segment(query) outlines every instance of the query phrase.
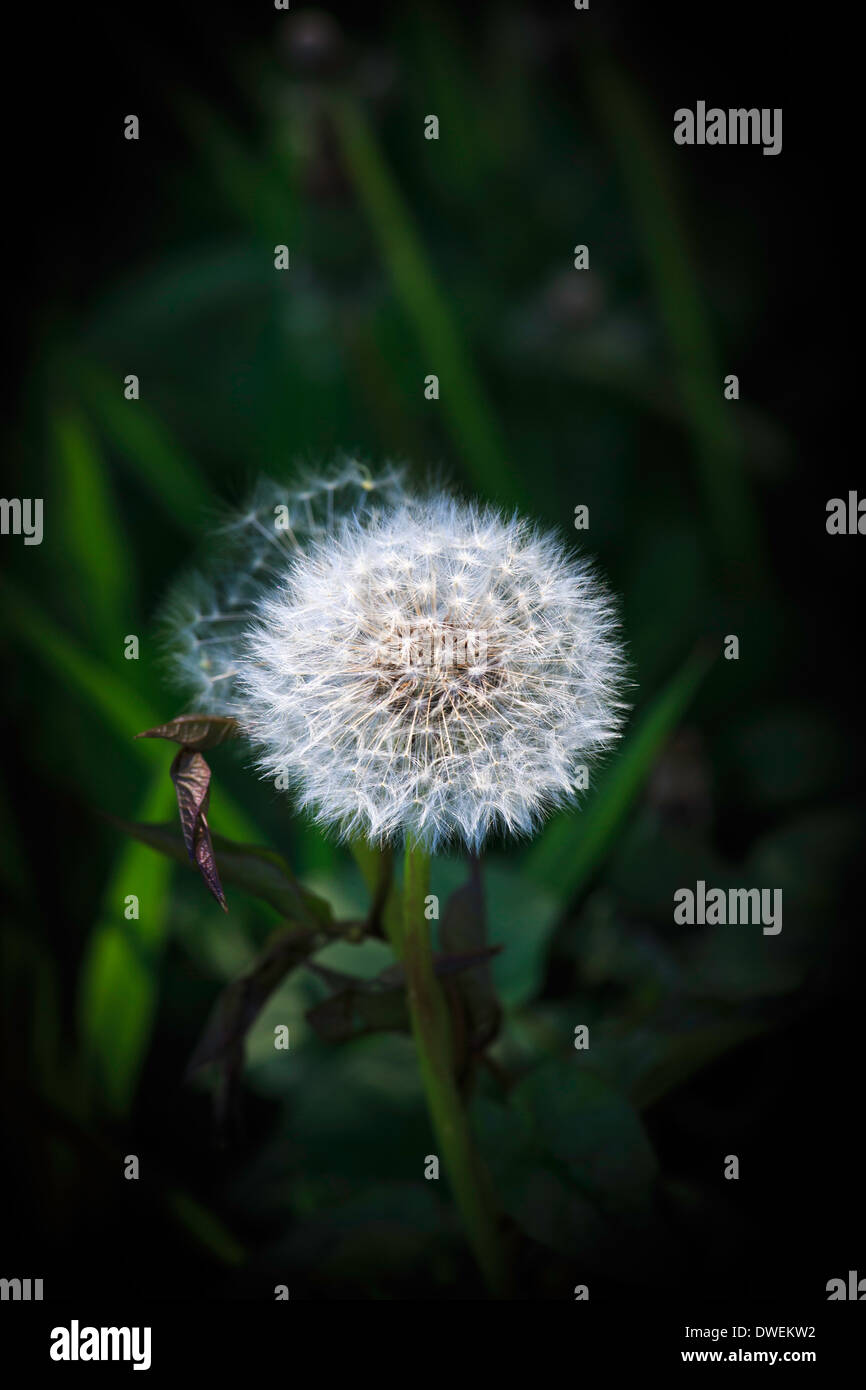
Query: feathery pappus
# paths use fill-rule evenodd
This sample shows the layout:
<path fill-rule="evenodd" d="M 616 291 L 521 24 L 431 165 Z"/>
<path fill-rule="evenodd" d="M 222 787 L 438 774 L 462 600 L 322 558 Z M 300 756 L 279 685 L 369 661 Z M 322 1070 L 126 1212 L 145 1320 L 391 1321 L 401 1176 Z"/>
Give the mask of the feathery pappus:
<path fill-rule="evenodd" d="M 414 496 L 394 469 L 375 476 L 347 469 L 276 503 L 273 487 L 259 492 L 231 534 L 233 562 L 222 568 L 220 580 L 194 580 L 171 608 L 174 666 L 205 713 L 232 713 L 253 746 L 259 773 L 294 792 L 298 803 L 324 827 L 380 843 L 408 838 L 429 849 L 462 844 L 476 851 L 494 833 L 530 835 L 549 812 L 576 800 L 582 771 L 619 737 L 623 716 L 624 661 L 614 604 L 591 563 L 569 551 L 555 536 L 524 519 L 438 492 Z"/>

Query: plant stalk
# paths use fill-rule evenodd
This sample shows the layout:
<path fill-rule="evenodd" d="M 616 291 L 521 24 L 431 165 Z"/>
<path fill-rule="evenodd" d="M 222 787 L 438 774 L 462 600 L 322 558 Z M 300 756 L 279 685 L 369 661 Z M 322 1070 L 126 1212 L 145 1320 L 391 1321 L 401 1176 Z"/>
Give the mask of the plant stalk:
<path fill-rule="evenodd" d="M 506 1297 L 508 1287 L 507 1268 L 486 1172 L 475 1147 L 455 1078 L 450 1016 L 446 1000 L 434 973 L 429 924 L 424 909 L 429 887 L 430 863 L 428 854 L 410 843 L 406 848 L 402 923 L 391 934 L 395 952 L 401 957 L 406 974 L 410 1016 L 429 1113 L 452 1190 L 472 1250 L 492 1295 Z"/>

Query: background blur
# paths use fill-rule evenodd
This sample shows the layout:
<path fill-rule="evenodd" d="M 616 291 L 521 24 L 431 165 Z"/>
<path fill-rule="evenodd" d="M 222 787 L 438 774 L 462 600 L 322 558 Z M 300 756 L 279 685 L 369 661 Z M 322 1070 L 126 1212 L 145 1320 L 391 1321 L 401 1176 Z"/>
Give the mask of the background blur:
<path fill-rule="evenodd" d="M 278 477 L 346 448 L 373 462 L 392 457 L 573 534 L 574 506 L 589 506 L 590 530 L 579 535 L 618 593 L 637 686 L 629 735 L 580 813 L 553 821 L 532 847 L 491 851 L 484 870 L 502 1031 L 475 1085 L 474 1120 L 517 1242 L 522 1296 L 561 1299 L 587 1281 L 595 1298 L 675 1298 L 683 1289 L 824 1298 L 825 1282 L 862 1262 L 863 1213 L 855 1192 L 855 1064 L 860 1058 L 862 695 L 851 670 L 859 635 L 854 538 L 825 534 L 825 503 L 858 484 L 837 436 L 841 359 L 835 316 L 847 290 L 835 216 L 840 153 L 801 89 L 822 55 L 785 31 L 785 6 L 751 7 L 747 34 L 682 4 L 595 4 L 584 14 L 563 5 L 379 6 L 301 12 L 222 3 L 32 18 L 19 39 L 26 80 L 4 123 L 17 172 L 10 185 L 14 353 L 4 496 L 45 498 L 44 544 L 2 537 L 4 757 L 0 844 L 3 887 L 3 1274 L 45 1278 L 46 1287 L 187 1297 L 257 1298 L 286 1282 L 293 1298 L 474 1298 L 480 1291 L 443 1183 L 420 1176 L 431 1143 L 410 1040 L 397 1030 L 329 1041 L 304 1016 L 328 991 L 307 969 L 291 975 L 253 1027 L 229 1116 L 206 1073 L 189 1084 L 182 1075 L 220 989 L 248 968 L 277 917 L 235 889 L 225 917 L 192 874 L 125 837 L 102 816 L 165 822 L 174 815 L 168 746 L 131 737 L 178 712 L 158 665 L 152 621 L 166 588 L 193 556 L 220 504 L 239 501 L 261 470 Z M 215 750 L 211 823 L 218 833 L 280 849 L 301 879 L 347 917 L 364 913 L 365 893 L 352 859 L 311 832 L 228 748 Z M 674 146 L 673 110 L 696 103 L 784 107 L 784 152 Z M 696 883 L 783 888 L 784 928 L 674 926 L 673 892 Z M 371 943 L 332 951 L 331 967 L 369 977 L 389 962 Z M 291 1025 L 289 1060 L 271 1046 L 275 1021 Z M 440 892 L 460 884 L 459 863 L 435 867 Z M 123 1181 L 122 1159 L 138 1154 L 143 1179 Z M 720 659 L 727 633 L 740 636 L 740 661 Z M 723 1181 L 725 1155 L 740 1155 L 741 1181 Z M 722 399 L 726 374 L 739 374 L 741 401 Z M 122 399 L 126 374 L 140 376 L 141 401 Z M 291 270 L 274 271 L 274 245 L 290 246 Z M 122 139 L 126 114 L 140 116 L 141 140 Z M 141 659 L 123 660 L 125 635 L 140 635 Z M 589 245 L 590 271 L 573 269 L 575 244 Z M 591 1028 L 589 1053 L 572 1048 L 579 1023 Z M 424 376 L 436 372 L 442 398 L 424 400 Z M 123 899 L 140 897 L 141 919 L 124 921 Z M 422 138 L 429 113 L 439 116 L 440 140 Z"/>

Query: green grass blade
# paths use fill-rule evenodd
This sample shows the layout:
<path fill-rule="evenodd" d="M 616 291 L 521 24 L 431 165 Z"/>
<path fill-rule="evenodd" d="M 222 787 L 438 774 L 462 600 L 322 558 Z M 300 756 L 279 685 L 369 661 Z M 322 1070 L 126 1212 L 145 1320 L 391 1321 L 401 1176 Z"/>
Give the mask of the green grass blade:
<path fill-rule="evenodd" d="M 160 959 L 166 935 L 169 890 L 173 867 L 170 860 L 150 853 L 145 847 L 132 841 L 124 847 L 106 890 L 101 915 L 87 943 L 79 981 L 78 1015 L 84 1065 L 96 1096 L 114 1113 L 125 1114 L 129 1111 L 147 1052 L 156 1011 Z M 174 813 L 174 788 L 162 772 L 155 777 L 138 811 L 143 819 L 166 819 Z M 123 903 L 129 894 L 139 897 L 139 920 L 125 920 Z"/>
<path fill-rule="evenodd" d="M 722 367 L 689 244 L 681 219 L 670 159 L 655 128 L 654 117 L 626 77 L 610 62 L 598 59 L 588 71 L 589 90 L 614 147 L 643 241 L 656 295 L 693 440 L 695 461 L 718 551 L 732 577 L 747 585 L 765 580 L 766 568 L 758 520 L 744 470 L 742 436 L 736 416 L 739 404 L 724 400 L 723 389 L 726 372 Z"/>
<path fill-rule="evenodd" d="M 692 699 L 709 665 L 710 657 L 700 650 L 689 658 L 638 721 L 603 773 L 597 789 L 587 801 L 585 810 L 557 817 L 537 842 L 524 861 L 525 873 L 567 900 L 582 889 L 600 864 L 650 772 L 659 751 Z"/>
<path fill-rule="evenodd" d="M 119 641 L 129 619 L 131 604 L 129 578 L 130 569 L 124 553 L 119 518 L 104 463 L 83 417 L 72 412 L 55 416 L 51 424 L 64 534 L 69 559 L 77 581 L 76 588 L 89 623 L 107 637 Z"/>
<path fill-rule="evenodd" d="M 185 96 L 176 100 L 177 115 L 188 137 L 203 158 L 222 197 L 238 218 L 259 236 L 275 244 L 284 243 L 291 247 L 298 222 L 298 203 L 292 192 L 292 184 L 282 180 L 273 162 L 248 151 L 232 128 L 210 107 L 198 99 Z"/>
<path fill-rule="evenodd" d="M 479 82 L 478 58 L 470 58 L 460 32 L 460 20 L 440 6 L 416 4 L 406 8 L 400 19 L 416 80 L 408 96 L 416 101 L 416 109 L 423 113 L 435 112 L 439 118 L 443 149 L 450 136 L 459 140 L 459 154 L 447 161 L 448 186 L 471 206 L 491 174 L 504 160 L 502 133 L 497 127 L 501 111 L 492 91 L 488 71 Z"/>
<path fill-rule="evenodd" d="M 221 1263 L 231 1266 L 242 1264 L 246 1257 L 245 1251 L 218 1217 L 181 1189 L 173 1189 L 165 1194 L 166 1204 L 177 1220 L 186 1228 L 202 1247 L 209 1250 Z"/>
<path fill-rule="evenodd" d="M 152 768 L 156 759 L 155 744 L 134 738 L 136 734 L 161 722 L 159 714 L 118 676 L 64 635 L 29 597 L 7 582 L 3 616 L 6 623 L 57 676 L 65 692 L 72 689 L 91 706 L 131 752 Z M 219 785 L 212 787 L 210 820 L 212 827 L 228 837 L 257 844 L 265 838 L 247 815 Z M 165 778 L 174 795 L 168 776 L 169 757 L 165 766 Z M 172 800 L 170 817 L 176 813 L 176 805 Z"/>
<path fill-rule="evenodd" d="M 473 484 L 486 495 L 517 503 L 524 501 L 509 462 L 505 443 L 447 299 L 439 288 L 412 218 L 378 146 L 376 138 L 359 105 L 345 96 L 333 99 L 332 110 L 344 157 L 395 285 L 395 289 L 429 361 L 429 371 L 440 376 L 440 404 Z M 419 397 L 423 382 L 418 383 Z"/>
<path fill-rule="evenodd" d="M 134 734 L 153 725 L 154 712 L 144 699 L 109 668 L 96 661 L 60 630 L 31 598 L 7 580 L 4 585 L 3 621 L 53 672 L 65 690 L 75 689 L 112 729 L 122 737 L 132 741 Z M 140 755 L 144 745 L 140 742 L 132 745 Z"/>
<path fill-rule="evenodd" d="M 87 362 L 78 366 L 77 375 L 82 395 L 96 422 L 121 458 L 182 528 L 193 529 L 202 515 L 213 506 L 213 497 L 194 465 L 143 401 L 129 401 L 124 398 L 121 380 L 112 378 L 99 367 Z"/>

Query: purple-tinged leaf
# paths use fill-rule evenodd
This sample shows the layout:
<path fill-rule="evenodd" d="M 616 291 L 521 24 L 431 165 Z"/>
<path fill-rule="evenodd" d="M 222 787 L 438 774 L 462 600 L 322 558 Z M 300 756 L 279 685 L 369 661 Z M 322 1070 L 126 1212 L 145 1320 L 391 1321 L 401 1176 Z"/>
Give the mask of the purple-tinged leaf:
<path fill-rule="evenodd" d="M 224 911 L 229 910 L 218 872 L 207 819 L 203 809 L 199 814 L 196 830 L 195 861 L 205 883 Z"/>
<path fill-rule="evenodd" d="M 204 757 L 199 753 L 182 747 L 172 762 L 170 774 L 176 789 L 181 827 L 184 840 L 190 859 L 196 862 L 197 831 L 200 815 L 206 808 L 210 782 L 210 769 Z"/>
<path fill-rule="evenodd" d="M 366 1033 L 386 1031 L 409 1031 L 410 1021 L 405 991 L 395 989 L 372 992 L 352 987 L 343 989 L 306 1011 L 306 1021 L 322 1041 L 333 1043 L 343 1042 Z"/>
<path fill-rule="evenodd" d="M 273 935 L 249 972 L 226 987 L 217 999 L 209 1020 L 188 1064 L 187 1076 L 207 1064 L 235 1057 L 249 1030 L 267 1000 L 289 972 L 303 962 L 311 952 L 325 942 L 317 930 L 303 927 L 282 928 Z"/>
<path fill-rule="evenodd" d="M 176 789 L 181 828 L 185 845 L 191 861 L 197 866 L 206 885 L 225 912 L 228 908 L 218 873 L 206 814 L 209 799 L 210 769 L 202 754 L 187 748 L 181 748 L 173 761 L 170 773 Z"/>
<path fill-rule="evenodd" d="M 399 961 L 387 967 L 373 978 L 364 980 L 311 961 L 306 966 L 336 992 L 306 1012 L 306 1020 L 324 1041 L 339 1042 L 364 1033 L 379 1031 L 407 1031 L 410 1025 L 405 989 L 406 979 L 404 965 Z M 472 969 L 485 962 L 502 948 L 495 946 L 457 955 L 434 957 L 434 973 L 441 978 L 453 976 Z"/>
<path fill-rule="evenodd" d="M 466 1014 L 469 1050 L 473 1053 L 481 1051 L 496 1037 L 501 1021 L 501 1009 L 496 996 L 488 960 L 491 953 L 485 950 L 486 932 L 486 918 L 480 868 L 477 859 L 470 861 L 470 875 L 466 883 L 452 894 L 445 906 L 439 935 L 441 946 L 452 953 L 475 953 L 477 962 L 474 968 L 460 974 L 456 985 Z"/>
<path fill-rule="evenodd" d="M 175 742 L 195 751 L 200 751 L 218 746 L 228 740 L 239 736 L 240 730 L 237 720 L 224 716 L 191 714 L 179 716 L 165 724 L 147 730 L 137 734 L 135 738 L 159 738 Z"/>

